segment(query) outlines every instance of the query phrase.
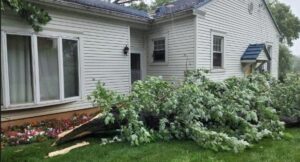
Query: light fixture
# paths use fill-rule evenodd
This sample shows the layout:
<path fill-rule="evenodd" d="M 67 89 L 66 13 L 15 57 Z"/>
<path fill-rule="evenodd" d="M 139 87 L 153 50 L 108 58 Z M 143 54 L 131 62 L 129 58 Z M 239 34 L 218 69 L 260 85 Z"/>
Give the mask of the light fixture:
<path fill-rule="evenodd" d="M 127 56 L 129 51 L 129 47 L 126 45 L 123 50 L 124 55 Z"/>

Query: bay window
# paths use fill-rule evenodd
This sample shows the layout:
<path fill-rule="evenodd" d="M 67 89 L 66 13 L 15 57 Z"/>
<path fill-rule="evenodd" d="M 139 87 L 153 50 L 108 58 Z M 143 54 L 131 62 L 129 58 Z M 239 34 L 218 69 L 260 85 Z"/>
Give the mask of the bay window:
<path fill-rule="evenodd" d="M 74 38 L 66 38 L 59 36 L 53 37 L 34 35 L 9 34 L 1 31 L 1 45 L 3 48 L 1 51 L 1 107 L 8 109 L 16 107 L 38 107 L 46 103 L 50 105 L 53 103 L 62 103 L 76 99 L 80 96 L 79 89 L 79 68 L 78 39 Z"/>

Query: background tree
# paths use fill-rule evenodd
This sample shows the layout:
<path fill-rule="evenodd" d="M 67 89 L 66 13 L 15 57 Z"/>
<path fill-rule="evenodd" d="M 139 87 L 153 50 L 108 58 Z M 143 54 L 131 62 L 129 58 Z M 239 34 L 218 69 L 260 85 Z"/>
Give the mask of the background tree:
<path fill-rule="evenodd" d="M 131 2 L 130 7 L 140 10 L 146 11 L 150 11 L 150 7 L 143 1 L 141 1 L 137 3 L 132 3 Z"/>
<path fill-rule="evenodd" d="M 144 0 L 117 0 L 115 1 L 114 2 L 114 3 L 121 4 L 127 4 L 131 7 L 139 10 L 145 10 L 143 11 L 153 12 L 160 6 L 162 6 L 169 3 L 175 1 L 173 0 L 156 0 L 154 1 L 150 4 L 149 5 L 144 2 Z"/>
<path fill-rule="evenodd" d="M 287 46 L 292 46 L 293 44 L 293 40 L 295 40 L 299 38 L 300 26 L 300 22 L 299 18 L 294 15 L 291 10 L 290 7 L 283 3 L 281 3 L 277 0 L 270 0 L 268 4 L 271 11 L 282 33 L 282 37 L 281 42 L 282 43 L 279 48 L 279 78 L 281 79 L 285 78 L 286 74 L 292 71 L 293 64 L 294 64 L 293 60 L 293 56 L 291 52 L 289 50 Z"/>
<path fill-rule="evenodd" d="M 276 1 L 271 1 L 269 4 L 270 9 L 281 31 L 283 35 L 282 40 L 286 40 L 286 43 L 290 46 L 294 45 L 292 41 L 297 39 L 299 38 L 300 26 L 300 21 L 298 17 L 293 14 L 290 8 L 291 7 L 286 5 L 286 4 L 278 2 L 278 0 L 274 0 Z"/>
<path fill-rule="evenodd" d="M 47 12 L 42 9 L 39 8 L 33 4 L 29 2 L 22 0 L 1 0 L 1 13 L 6 12 L 6 10 L 5 6 L 6 6 L 23 19 L 27 21 L 32 27 L 36 32 L 38 32 L 42 30 L 42 26 L 47 24 L 51 19 L 51 18 Z"/>
<path fill-rule="evenodd" d="M 294 57 L 293 60 L 294 60 L 293 67 L 293 71 L 297 73 L 300 73 L 300 57 L 296 56 L 292 56 Z"/>
<path fill-rule="evenodd" d="M 156 10 L 158 7 L 172 2 L 176 0 L 155 0 L 151 5 L 151 9 L 154 10 Z"/>
<path fill-rule="evenodd" d="M 279 79 L 282 80 L 286 77 L 286 74 L 292 71 L 293 63 L 293 56 L 291 52 L 287 46 L 283 44 L 280 44 L 279 49 Z"/>

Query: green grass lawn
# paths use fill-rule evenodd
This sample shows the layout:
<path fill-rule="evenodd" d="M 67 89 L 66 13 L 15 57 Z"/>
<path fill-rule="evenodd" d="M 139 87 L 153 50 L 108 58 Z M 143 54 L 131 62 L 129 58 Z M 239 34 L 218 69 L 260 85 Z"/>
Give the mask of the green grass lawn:
<path fill-rule="evenodd" d="M 115 143 L 104 146 L 100 146 L 100 139 L 94 138 L 85 139 L 91 143 L 91 144 L 82 148 L 76 149 L 65 155 L 59 156 L 52 158 L 45 158 L 48 153 L 55 150 L 66 147 L 71 144 L 55 147 L 50 147 L 52 141 L 14 147 L 7 147 L 1 150 L 1 161 L 6 162 L 32 162 L 30 161 L 38 162 L 42 161 L 65 162 L 77 162 L 86 161 L 91 162 L 95 161 L 114 162 L 132 162 L 136 161 L 141 162 L 191 162 L 189 161 L 200 162 L 220 161 L 237 162 L 239 161 L 244 162 L 300 162 L 300 129 L 290 129 L 286 131 L 293 137 L 281 140 L 276 140 L 266 139 L 241 153 L 236 154 L 231 152 L 221 152 L 217 153 L 209 150 L 204 149 L 197 145 L 192 141 L 181 141 L 159 142 L 144 145 L 137 147 L 133 147 L 126 143 Z"/>

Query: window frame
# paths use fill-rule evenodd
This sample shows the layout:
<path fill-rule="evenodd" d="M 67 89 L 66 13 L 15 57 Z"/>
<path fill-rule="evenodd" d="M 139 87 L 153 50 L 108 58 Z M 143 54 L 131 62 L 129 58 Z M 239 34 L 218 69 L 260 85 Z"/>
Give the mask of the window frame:
<path fill-rule="evenodd" d="M 212 30 L 211 31 L 211 72 L 224 72 L 225 70 L 225 57 L 226 47 L 225 49 L 226 45 L 226 34 L 227 33 L 218 31 Z M 215 67 L 213 63 L 214 63 L 213 61 L 214 57 L 214 53 L 220 53 L 219 51 L 214 52 L 214 39 L 215 35 L 217 37 L 221 37 L 223 38 L 221 44 L 222 42 L 221 46 L 221 67 Z"/>
<path fill-rule="evenodd" d="M 150 65 L 168 65 L 168 38 L 167 34 L 162 34 L 160 35 L 151 35 L 149 38 L 149 43 L 150 41 L 149 48 L 150 46 L 149 51 L 150 57 L 149 55 L 150 59 L 149 58 L 150 62 Z M 153 53 L 154 51 L 154 41 L 161 40 L 164 39 L 165 43 L 165 61 L 160 61 L 162 62 L 156 61 L 154 61 Z"/>
<path fill-rule="evenodd" d="M 81 44 L 80 37 L 73 36 L 65 36 L 62 34 L 52 34 L 51 32 L 31 33 L 27 32 L 23 32 L 7 31 L 1 30 L 1 46 L 5 48 L 1 48 L 1 67 L 2 73 L 1 73 L 3 96 L 3 107 L 1 104 L 1 111 L 12 110 L 25 109 L 56 105 L 68 103 L 77 101 L 82 99 L 81 66 Z M 7 49 L 7 35 L 11 35 L 30 36 L 31 40 L 32 67 L 33 74 L 33 95 L 34 99 L 32 103 L 12 104 L 10 102 L 8 70 Z M 53 38 L 57 39 L 58 46 L 58 50 L 57 52 L 58 56 L 59 82 L 59 99 L 57 100 L 41 101 L 40 98 L 39 66 L 38 55 L 38 37 Z M 63 47 L 62 40 L 64 39 L 69 40 L 73 40 L 77 41 L 78 51 L 77 57 L 78 61 L 78 86 L 79 92 L 78 96 L 64 98 L 64 89 L 63 56 Z"/>

